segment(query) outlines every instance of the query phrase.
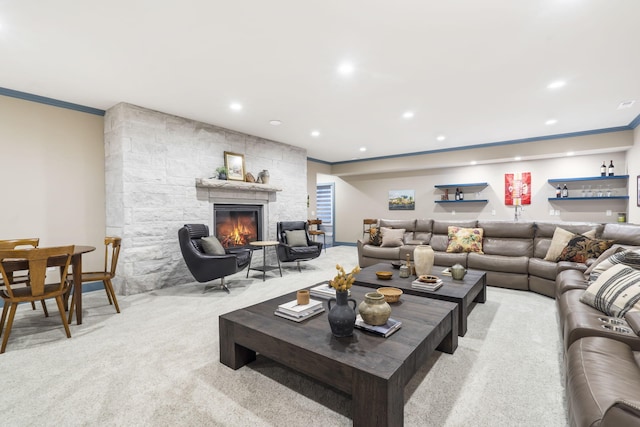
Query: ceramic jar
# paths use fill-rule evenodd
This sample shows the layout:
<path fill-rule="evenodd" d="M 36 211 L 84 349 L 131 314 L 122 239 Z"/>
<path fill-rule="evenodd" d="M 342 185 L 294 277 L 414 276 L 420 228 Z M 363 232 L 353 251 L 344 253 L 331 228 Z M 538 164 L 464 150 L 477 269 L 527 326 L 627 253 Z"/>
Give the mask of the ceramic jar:
<path fill-rule="evenodd" d="M 259 174 L 260 181 L 264 184 L 268 184 L 269 182 L 270 175 L 268 170 L 264 169 L 266 170 L 262 170 Z"/>
<path fill-rule="evenodd" d="M 454 264 L 450 269 L 452 277 L 455 280 L 463 280 L 465 275 L 466 275 L 467 270 L 460 264 Z"/>
<path fill-rule="evenodd" d="M 414 260 L 415 272 L 417 276 L 426 275 L 431 274 L 432 268 L 434 264 L 434 252 L 431 246 L 427 245 L 418 245 L 414 250 Z"/>
<path fill-rule="evenodd" d="M 372 292 L 366 294 L 364 299 L 358 307 L 359 312 L 365 323 L 376 326 L 385 324 L 389 318 L 391 313 L 391 307 L 386 301 L 383 295 L 377 292 Z"/>
<path fill-rule="evenodd" d="M 338 292 L 337 290 L 335 298 L 330 298 L 328 301 L 328 309 L 329 307 L 328 319 L 331 329 L 333 335 L 337 337 L 343 337 L 352 336 L 354 327 L 356 315 L 355 311 L 356 307 L 356 301 L 352 298 L 348 298 L 348 292 Z M 354 304 L 351 306 L 349 305 L 349 301 Z M 336 303 L 332 308 L 332 302 Z"/>

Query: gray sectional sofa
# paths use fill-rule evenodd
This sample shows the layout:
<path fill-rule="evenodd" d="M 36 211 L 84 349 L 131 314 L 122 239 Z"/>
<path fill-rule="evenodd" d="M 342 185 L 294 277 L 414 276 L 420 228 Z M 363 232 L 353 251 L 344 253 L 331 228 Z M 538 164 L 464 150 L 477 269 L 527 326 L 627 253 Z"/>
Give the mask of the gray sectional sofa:
<path fill-rule="evenodd" d="M 487 285 L 533 291 L 556 299 L 560 331 L 563 340 L 565 384 L 569 424 L 573 426 L 598 426 L 607 427 L 640 426 L 640 311 L 630 311 L 623 317 L 612 317 L 582 302 L 581 298 L 589 285 L 588 266 L 597 261 L 590 259 L 584 263 L 545 261 L 556 227 L 579 234 L 594 230 L 597 238 L 615 241 L 614 246 L 621 246 L 625 249 L 640 249 L 640 225 L 609 223 L 525 222 L 491 221 L 393 220 L 380 219 L 377 226 L 405 229 L 404 244 L 398 247 L 377 247 L 364 240 L 357 241 L 360 267 L 382 262 L 403 260 L 419 244 L 430 244 L 435 252 L 435 265 L 446 266 L 461 263 L 467 267 L 487 271 Z M 483 229 L 483 253 L 446 253 L 449 225 Z"/>

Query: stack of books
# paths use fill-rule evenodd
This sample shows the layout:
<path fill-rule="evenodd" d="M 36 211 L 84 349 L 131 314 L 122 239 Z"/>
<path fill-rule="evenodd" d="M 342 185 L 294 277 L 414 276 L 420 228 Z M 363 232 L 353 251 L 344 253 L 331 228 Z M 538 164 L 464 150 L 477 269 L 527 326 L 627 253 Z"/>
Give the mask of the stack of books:
<path fill-rule="evenodd" d="M 367 331 L 386 338 L 401 328 L 402 322 L 391 318 L 390 317 L 384 325 L 375 326 L 366 324 L 359 313 L 356 317 L 355 326 L 356 328 Z"/>
<path fill-rule="evenodd" d="M 279 305 L 277 309 L 274 313 L 275 315 L 292 321 L 299 322 L 314 316 L 325 311 L 322 301 L 311 299 L 308 304 L 301 305 L 295 300 Z"/>
<path fill-rule="evenodd" d="M 328 282 L 324 282 L 310 289 L 310 295 L 320 298 L 325 299 L 335 298 L 336 294 L 335 288 L 331 287 Z M 348 290 L 349 297 L 352 291 Z"/>
<path fill-rule="evenodd" d="M 423 282 L 419 280 L 416 280 L 412 282 L 411 287 L 417 289 L 429 291 L 434 291 L 440 288 L 443 284 L 443 283 L 442 279 L 439 279 L 433 283 Z"/>

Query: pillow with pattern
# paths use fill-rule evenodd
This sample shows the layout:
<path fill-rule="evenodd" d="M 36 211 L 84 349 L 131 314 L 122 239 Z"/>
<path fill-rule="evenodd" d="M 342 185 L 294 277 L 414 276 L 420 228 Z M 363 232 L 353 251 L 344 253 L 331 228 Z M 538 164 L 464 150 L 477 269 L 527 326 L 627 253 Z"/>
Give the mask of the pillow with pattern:
<path fill-rule="evenodd" d="M 573 237 L 562 251 L 558 260 L 559 261 L 570 261 L 580 263 L 585 263 L 590 258 L 597 258 L 614 244 L 614 240 L 591 239 L 582 235 L 578 235 Z"/>
<path fill-rule="evenodd" d="M 454 226 L 448 226 L 448 244 L 446 252 L 453 253 L 474 252 L 482 254 L 482 250 L 483 228 L 465 228 Z"/>
<path fill-rule="evenodd" d="M 589 274 L 589 281 L 594 282 L 603 273 L 615 265 L 619 264 L 623 264 L 631 267 L 640 270 L 640 249 L 635 250 L 625 250 L 616 253 L 610 256 L 605 260 L 597 264 L 597 266 L 592 269 Z"/>
<path fill-rule="evenodd" d="M 382 242 L 382 238 L 379 227 L 371 227 L 369 230 L 370 237 L 369 240 L 369 244 L 376 246 L 380 246 Z"/>
<path fill-rule="evenodd" d="M 628 311 L 640 311 L 640 271 L 628 266 L 622 264 L 618 264 L 610 268 L 600 275 L 596 281 L 589 286 L 581 297 L 580 301 L 593 307 L 610 316 L 617 317 L 623 317 Z"/>

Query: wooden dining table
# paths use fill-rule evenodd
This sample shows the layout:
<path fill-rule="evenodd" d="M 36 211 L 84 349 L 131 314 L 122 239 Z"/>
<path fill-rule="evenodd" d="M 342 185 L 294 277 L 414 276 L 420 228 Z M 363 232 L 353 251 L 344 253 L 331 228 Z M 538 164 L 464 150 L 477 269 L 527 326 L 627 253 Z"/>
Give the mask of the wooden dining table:
<path fill-rule="evenodd" d="M 96 250 L 95 246 L 79 245 L 75 245 L 71 261 L 73 282 L 78 285 L 73 287 L 76 304 L 76 320 L 78 325 L 82 323 L 82 255 Z M 23 259 L 12 259 L 3 261 L 3 266 L 7 273 L 28 269 L 28 261 Z M 50 259 L 48 265 L 49 267 L 60 266 L 60 263 L 54 259 Z M 67 301 L 65 298 L 65 307 L 67 307 Z"/>

